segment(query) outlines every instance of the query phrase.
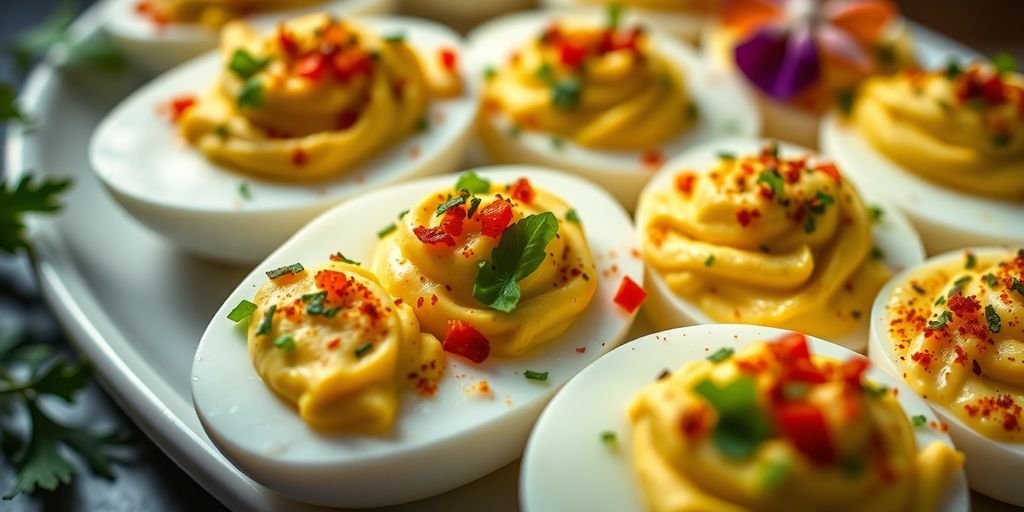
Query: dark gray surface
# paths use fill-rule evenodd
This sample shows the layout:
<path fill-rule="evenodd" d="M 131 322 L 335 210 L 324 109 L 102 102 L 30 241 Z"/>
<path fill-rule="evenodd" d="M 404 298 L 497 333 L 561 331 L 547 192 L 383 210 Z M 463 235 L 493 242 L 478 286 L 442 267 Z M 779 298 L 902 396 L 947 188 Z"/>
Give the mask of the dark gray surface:
<path fill-rule="evenodd" d="M 70 485 L 63 486 L 52 492 L 39 492 L 32 496 L 20 496 L 10 501 L 0 501 L 0 512 L 71 511 L 138 511 L 223 510 L 222 506 L 184 473 L 141 433 L 98 386 L 93 383 L 80 397 L 73 408 L 52 408 L 53 415 L 61 421 L 103 430 L 116 429 L 130 434 L 132 440 L 123 454 L 123 462 L 116 467 L 117 479 L 110 481 L 94 476 L 76 460 L 76 477 Z M 29 263 L 24 256 L 12 257 L 0 253 L 0 333 L 23 329 L 35 338 L 69 350 L 66 339 L 38 293 Z M 4 0 L 4 13 L 0 18 L 0 39 L 6 45 L 14 34 L 43 20 L 59 2 L 55 0 Z M 5 50 L 0 53 L 0 82 L 21 83 Z M 11 466 L 0 463 L 0 495 L 10 486 L 14 475 Z M 80 9 L 92 4 L 94 0 L 75 1 Z"/>

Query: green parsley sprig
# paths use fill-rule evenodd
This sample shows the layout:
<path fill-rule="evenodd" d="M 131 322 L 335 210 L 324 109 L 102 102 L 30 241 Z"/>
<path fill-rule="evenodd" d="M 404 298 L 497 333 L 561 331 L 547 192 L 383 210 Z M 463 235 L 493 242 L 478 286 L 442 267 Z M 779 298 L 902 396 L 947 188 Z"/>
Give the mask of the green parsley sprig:
<path fill-rule="evenodd" d="M 50 213 L 58 211 L 61 207 L 58 199 L 61 193 L 70 186 L 70 180 L 43 178 L 40 182 L 27 173 L 14 185 L 4 182 L 0 184 L 0 251 L 13 254 L 20 249 L 28 247 L 25 235 L 24 215 L 29 212 L 42 213 Z"/>

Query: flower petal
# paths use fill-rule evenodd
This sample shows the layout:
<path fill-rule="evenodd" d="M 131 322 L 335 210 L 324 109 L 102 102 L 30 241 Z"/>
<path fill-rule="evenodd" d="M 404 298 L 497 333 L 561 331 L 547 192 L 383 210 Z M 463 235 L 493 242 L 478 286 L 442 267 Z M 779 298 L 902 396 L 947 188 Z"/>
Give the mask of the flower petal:
<path fill-rule="evenodd" d="M 735 48 L 736 65 L 753 84 L 771 97 L 782 100 L 790 99 L 815 82 L 820 74 L 820 65 L 818 52 L 809 28 L 804 26 L 791 34 L 780 28 L 767 27 L 755 33 Z"/>
<path fill-rule="evenodd" d="M 818 30 L 817 41 L 824 54 L 841 62 L 850 65 L 862 73 L 869 73 L 872 65 L 870 57 L 861 45 L 847 33 L 835 27 L 826 24 Z"/>
<path fill-rule="evenodd" d="M 829 0 L 823 8 L 824 16 L 829 22 L 847 33 L 862 45 L 868 45 L 878 39 L 886 27 L 896 15 L 896 8 L 890 2 L 883 0 Z"/>
<path fill-rule="evenodd" d="M 724 0 L 719 11 L 719 20 L 724 26 L 738 34 L 745 35 L 750 31 L 771 22 L 781 19 L 784 13 L 783 8 L 777 3 L 770 0 Z"/>

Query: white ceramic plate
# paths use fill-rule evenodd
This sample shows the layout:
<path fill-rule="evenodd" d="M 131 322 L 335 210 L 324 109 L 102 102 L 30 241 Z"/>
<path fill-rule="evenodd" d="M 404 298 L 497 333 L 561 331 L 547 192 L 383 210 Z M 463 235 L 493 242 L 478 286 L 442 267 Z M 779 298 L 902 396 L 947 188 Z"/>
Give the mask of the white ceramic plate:
<path fill-rule="evenodd" d="M 193 400 L 202 423 L 217 446 L 253 479 L 292 497 L 326 505 L 363 507 L 406 502 L 437 494 L 467 483 L 517 459 L 537 415 L 557 389 L 580 370 L 623 341 L 634 317 L 612 302 L 624 275 L 642 283 L 643 265 L 631 252 L 634 235 L 630 219 L 606 192 L 576 177 L 527 166 L 499 166 L 475 171 L 495 183 L 509 183 L 526 176 L 537 188 L 553 192 L 578 211 L 597 269 L 597 290 L 590 304 L 561 336 L 518 357 L 492 358 L 478 366 L 449 355 L 447 369 L 435 397 L 423 400 L 411 392 L 403 396 L 395 428 L 386 436 L 328 436 L 311 431 L 292 407 L 275 397 L 254 371 L 242 331 L 225 316 L 243 299 L 249 300 L 267 279 L 264 271 L 299 262 L 311 269 L 339 250 L 349 257 L 368 264 L 379 241 L 377 231 L 394 222 L 397 212 L 417 204 L 422 198 L 456 183 L 456 173 L 418 180 L 368 193 L 339 205 L 304 227 L 247 276 L 214 315 L 196 353 L 192 374 Z M 486 380 L 494 397 L 483 398 L 466 390 Z M 550 372 L 545 383 L 525 379 L 524 370 Z M 413 478 L 387 479 L 399 466 Z"/>
<path fill-rule="evenodd" d="M 652 149 L 657 149 L 668 159 L 696 144 L 726 135 L 755 136 L 760 132 L 761 122 L 755 102 L 735 76 L 712 70 L 685 44 L 657 32 L 652 32 L 654 47 L 669 60 L 682 68 L 687 89 L 698 107 L 700 119 L 690 130 Z M 634 208 L 638 194 L 651 175 L 651 169 L 643 163 L 645 151 L 615 151 L 590 149 L 566 140 L 557 150 L 553 147 L 551 134 L 526 129 L 514 137 L 507 133 L 508 120 L 500 114 L 488 114 L 481 122 L 495 123 L 503 143 L 518 150 L 517 159 L 522 162 L 562 169 L 583 176 L 607 189 L 630 211 Z M 480 82 L 487 66 L 499 67 L 528 40 L 537 36 L 551 20 L 562 18 L 591 19 L 598 23 L 604 23 L 604 11 L 596 9 L 577 9 L 556 14 L 535 11 L 509 15 L 481 25 L 469 34 L 466 72 L 471 80 Z M 641 21 L 627 14 L 623 22 L 626 26 Z"/>
<path fill-rule="evenodd" d="M 140 0 L 106 0 L 104 28 L 113 40 L 132 61 L 152 72 L 160 72 L 216 47 L 217 43 L 217 32 L 206 27 L 186 24 L 170 24 L 159 26 L 149 19 L 139 14 L 137 10 Z M 284 19 L 322 10 L 327 10 L 344 15 L 386 14 L 393 11 L 395 0 L 326 0 L 323 4 L 255 15 L 247 18 L 256 24 L 272 26 Z"/>
<path fill-rule="evenodd" d="M 874 244 L 883 252 L 885 263 L 894 273 L 924 261 L 924 250 L 914 229 L 901 213 L 876 195 L 859 188 L 864 204 L 879 206 L 884 212 L 880 221 L 872 226 Z M 718 152 L 725 151 L 740 155 L 757 153 L 770 141 L 750 138 L 723 138 L 692 148 L 668 163 L 653 177 L 645 188 L 643 194 L 656 190 L 673 189 L 675 176 L 681 171 L 690 170 L 700 173 L 710 170 L 719 160 Z M 680 297 L 674 293 L 655 268 L 648 266 L 648 287 L 651 291 L 645 312 L 655 325 L 661 328 L 667 328 L 685 325 L 716 323 L 695 304 Z M 833 340 L 852 350 L 863 352 L 867 349 L 869 327 L 868 318 L 865 314 L 857 330 Z M 780 151 L 785 156 L 808 154 L 809 150 L 789 143 L 779 142 Z M 646 224 L 643 218 L 637 218 L 637 225 L 642 226 Z M 847 170 L 840 166 L 840 171 L 845 177 Z M 638 245 L 643 234 L 638 230 Z M 871 306 L 866 304 L 864 314 Z"/>
<path fill-rule="evenodd" d="M 932 401 L 926 401 L 940 419 L 949 425 L 949 434 L 967 457 L 967 471 L 973 488 L 986 494 L 1024 507 L 1024 489 L 1020 484 L 1021 473 L 1024 469 L 1024 444 L 999 442 L 988 439 L 975 431 L 947 408 Z M 894 288 L 907 280 L 911 274 L 924 268 L 936 268 L 963 261 L 964 249 L 957 249 L 928 259 L 922 265 L 907 269 L 893 278 L 882 288 L 873 305 L 871 316 L 871 330 L 868 354 L 875 365 L 894 375 L 901 375 L 895 360 L 897 356 L 888 333 L 889 315 L 886 307 Z M 981 256 L 994 253 L 998 255 L 1010 253 L 1012 249 L 991 247 L 987 248 L 971 248 L 972 253 Z"/>
<path fill-rule="evenodd" d="M 252 263 L 265 257 L 307 221 L 342 200 L 385 184 L 427 175 L 454 171 L 462 157 L 477 108 L 476 90 L 470 85 L 459 97 L 431 101 L 426 114 L 430 128 L 422 133 L 411 134 L 332 180 L 310 184 L 289 184 L 250 176 L 213 163 L 194 147 L 186 144 L 178 133 L 178 128 L 159 107 L 180 96 L 198 94 L 213 85 L 223 63 L 218 52 L 210 52 L 164 74 L 125 100 L 106 117 L 93 135 L 90 152 L 91 165 L 119 202 L 142 222 L 194 252 L 224 261 Z M 358 18 L 359 22 L 383 34 L 405 32 L 410 43 L 424 56 L 434 56 L 440 48 L 454 48 L 460 54 L 464 53 L 459 36 L 446 27 L 431 22 L 401 17 Z M 243 199 L 238 190 L 242 183 L 248 184 L 251 198 Z"/>
<path fill-rule="evenodd" d="M 582 372 L 561 391 L 544 411 L 529 441 L 522 463 L 520 491 L 522 508 L 529 512 L 573 510 L 644 510 L 644 501 L 633 472 L 631 446 L 631 430 L 626 414 L 626 409 L 636 393 L 655 380 L 664 369 L 674 370 L 687 362 L 701 359 L 721 347 L 728 346 L 739 350 L 755 342 L 775 338 L 790 331 L 749 325 L 717 324 L 675 329 L 652 334 L 631 342 L 615 350 Z M 935 417 L 926 404 L 901 381 L 878 368 L 870 368 L 866 376 L 871 380 L 898 389 L 898 398 L 908 416 L 920 414 L 933 421 Z M 964 474 L 961 470 L 954 478 L 942 512 L 968 510 L 969 494 Z M 821 339 L 808 337 L 812 353 L 843 360 L 856 356 L 853 352 Z M 948 436 L 929 428 L 915 429 L 919 449 L 936 440 L 953 445 Z M 608 429 L 617 433 L 615 447 L 611 448 L 600 440 L 600 434 Z"/>
<path fill-rule="evenodd" d="M 142 77 L 130 74 L 110 76 L 94 72 L 63 76 L 47 65 L 32 72 L 20 96 L 20 104 L 36 121 L 34 129 L 9 128 L 6 143 L 6 180 L 15 181 L 28 170 L 37 169 L 43 175 L 71 176 L 76 180 L 61 214 L 54 218 L 29 218 L 35 268 L 42 291 L 79 351 L 92 362 L 99 381 L 130 417 L 161 449 L 209 492 L 232 510 L 251 512 L 325 510 L 288 500 L 249 479 L 220 454 L 206 435 L 192 406 L 190 374 L 197 341 L 223 301 L 249 271 L 208 262 L 188 255 L 139 224 L 113 201 L 87 167 L 87 145 L 91 132 L 110 108 L 142 83 Z M 463 487 L 430 499 L 386 510 L 393 512 L 445 512 L 461 509 L 513 512 L 518 510 L 518 464 L 513 464 Z M 102 19 L 100 9 L 92 8 L 71 28 L 74 34 L 94 33 Z M 975 496 L 975 511 L 1011 510 L 983 497 Z M 645 334 L 642 314 L 628 338 Z"/>
<path fill-rule="evenodd" d="M 710 21 L 709 17 L 679 12 L 661 11 L 653 9 L 646 9 L 635 7 L 628 7 L 626 12 L 665 32 L 681 38 L 689 42 L 697 42 L 703 28 Z M 546 8 L 570 8 L 588 6 L 601 5 L 601 2 L 594 0 L 541 0 L 540 4 Z M 605 4 L 610 5 L 616 2 L 606 0 Z"/>

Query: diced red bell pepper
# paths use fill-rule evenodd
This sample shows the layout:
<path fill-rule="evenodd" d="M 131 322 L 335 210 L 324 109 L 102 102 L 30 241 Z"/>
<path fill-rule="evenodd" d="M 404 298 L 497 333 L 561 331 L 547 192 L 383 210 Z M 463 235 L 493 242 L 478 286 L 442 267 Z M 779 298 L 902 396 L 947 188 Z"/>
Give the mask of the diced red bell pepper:
<path fill-rule="evenodd" d="M 783 437 L 787 439 L 802 453 L 815 463 L 824 465 L 834 463 L 837 456 L 835 447 L 830 439 L 830 435 L 823 412 L 816 405 L 806 402 L 792 402 L 779 405 L 776 415 L 777 426 Z"/>
<path fill-rule="evenodd" d="M 844 362 L 841 368 L 841 372 L 844 379 L 850 387 L 857 389 L 861 389 L 861 381 L 864 374 L 870 366 L 869 360 L 863 357 L 854 357 Z"/>
<path fill-rule="evenodd" d="M 494 238 L 498 238 L 509 225 L 513 216 L 511 203 L 504 199 L 497 199 L 480 210 L 477 214 L 477 218 L 481 225 L 481 234 Z"/>
<path fill-rule="evenodd" d="M 450 73 L 456 73 L 458 66 L 458 56 L 454 49 L 445 47 L 439 50 L 439 57 L 441 65 L 444 69 Z"/>
<path fill-rule="evenodd" d="M 490 351 L 490 344 L 488 339 L 467 322 L 460 320 L 449 321 L 448 330 L 442 344 L 443 350 L 464 357 L 476 363 L 481 363 L 488 358 Z"/>
<path fill-rule="evenodd" d="M 810 357 L 809 349 L 805 335 L 798 333 L 789 333 L 772 342 L 768 343 L 768 348 L 781 362 L 786 363 L 798 360 L 808 360 Z"/>
<path fill-rule="evenodd" d="M 340 52 L 335 55 L 332 60 L 332 64 L 335 75 L 339 82 L 345 83 L 358 76 L 372 73 L 374 60 L 370 54 L 359 48 L 353 47 Z"/>
<path fill-rule="evenodd" d="M 1001 77 L 997 74 L 993 73 L 982 81 L 980 85 L 982 96 L 988 105 L 995 106 L 1003 104 L 1006 100 L 1006 90 L 1005 85 Z"/>
<path fill-rule="evenodd" d="M 328 69 L 329 64 L 328 58 L 321 53 L 317 52 L 312 52 L 297 59 L 294 70 L 295 74 L 299 76 L 313 81 L 317 81 L 321 80 Z"/>
<path fill-rule="evenodd" d="M 427 228 L 423 226 L 418 226 L 414 228 L 414 235 L 423 243 L 429 245 L 440 244 L 444 244 L 448 246 L 455 246 L 455 239 L 441 226 L 436 226 L 431 228 Z"/>
<path fill-rule="evenodd" d="M 284 53 L 290 56 L 293 56 L 297 54 L 299 47 L 297 42 L 294 37 L 288 32 L 284 26 L 278 26 L 277 36 L 278 44 Z"/>
<path fill-rule="evenodd" d="M 462 205 L 457 205 L 457 206 L 447 209 L 441 221 L 441 227 L 445 232 L 453 237 L 461 236 L 463 227 L 463 221 L 466 217 L 466 208 Z"/>
<path fill-rule="evenodd" d="M 183 96 L 173 99 L 170 103 L 170 112 L 172 121 L 178 121 L 185 112 L 195 106 L 197 99 L 193 96 Z"/>
<path fill-rule="evenodd" d="M 528 204 L 532 202 L 535 197 L 535 193 L 529 181 L 525 178 L 519 178 L 510 188 L 509 192 L 512 198 L 518 201 Z"/>
<path fill-rule="evenodd" d="M 613 301 L 627 312 L 632 313 L 638 309 L 647 296 L 647 292 L 639 285 L 628 276 L 624 276 L 617 292 L 613 299 Z"/>
<path fill-rule="evenodd" d="M 817 170 L 826 174 L 831 177 L 837 182 L 841 181 L 841 174 L 837 166 L 834 163 L 829 162 L 821 164 L 817 167 Z"/>
<path fill-rule="evenodd" d="M 579 68 L 585 60 L 588 52 L 587 47 L 570 40 L 560 42 L 558 48 L 559 54 L 559 58 L 562 64 L 567 67 L 573 69 Z"/>

